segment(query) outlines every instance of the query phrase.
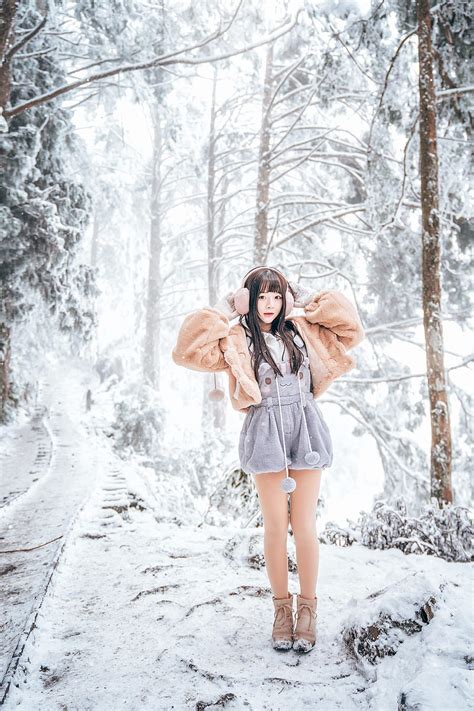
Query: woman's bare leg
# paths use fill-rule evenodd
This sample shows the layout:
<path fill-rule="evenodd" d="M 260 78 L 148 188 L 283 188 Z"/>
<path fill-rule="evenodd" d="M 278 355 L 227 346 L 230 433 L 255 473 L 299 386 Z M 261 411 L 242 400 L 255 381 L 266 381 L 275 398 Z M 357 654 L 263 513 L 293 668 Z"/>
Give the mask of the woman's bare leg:
<path fill-rule="evenodd" d="M 264 555 L 267 573 L 274 598 L 286 598 L 288 594 L 288 565 L 287 542 L 289 518 L 288 509 L 288 496 L 280 487 L 280 481 L 286 476 L 286 471 L 265 473 L 253 475 L 263 516 L 264 530 Z"/>
<path fill-rule="evenodd" d="M 296 480 L 296 489 L 290 494 L 290 517 L 291 527 L 294 535 L 298 573 L 300 585 L 300 595 L 305 598 L 314 598 L 316 594 L 316 589 L 319 565 L 319 542 L 316 527 L 316 512 L 321 480 L 321 470 L 290 470 L 289 474 Z"/>

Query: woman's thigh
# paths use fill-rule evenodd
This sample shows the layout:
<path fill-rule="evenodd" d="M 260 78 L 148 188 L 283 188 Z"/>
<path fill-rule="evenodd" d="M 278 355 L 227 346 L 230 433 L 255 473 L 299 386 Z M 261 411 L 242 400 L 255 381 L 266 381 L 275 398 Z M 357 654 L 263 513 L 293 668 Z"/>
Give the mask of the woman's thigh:
<path fill-rule="evenodd" d="M 272 530 L 279 531 L 288 531 L 289 516 L 288 509 L 288 495 L 281 489 L 280 484 L 281 480 L 286 477 L 286 469 L 279 472 L 274 472 L 255 474 L 253 476 L 259 499 L 264 521 L 264 527 L 266 531 Z"/>
<path fill-rule="evenodd" d="M 298 527 L 303 528 L 313 527 L 316 523 L 316 513 L 321 481 L 322 470 L 293 470 L 289 469 L 290 476 L 296 480 L 296 489 L 291 493 L 290 500 L 290 517 L 291 527 L 294 533 Z"/>

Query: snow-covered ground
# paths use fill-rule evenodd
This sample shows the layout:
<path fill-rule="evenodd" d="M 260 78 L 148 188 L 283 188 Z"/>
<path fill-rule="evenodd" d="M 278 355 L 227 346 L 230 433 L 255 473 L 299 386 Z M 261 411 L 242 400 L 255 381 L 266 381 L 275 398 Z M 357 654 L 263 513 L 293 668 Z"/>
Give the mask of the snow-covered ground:
<path fill-rule="evenodd" d="M 56 483 L 56 508 L 51 500 L 47 520 L 69 522 L 62 549 L 32 629 L 27 637 L 4 708 L 82 711 L 95 709 L 244 709 L 254 711 L 285 709 L 374 709 L 382 711 L 460 711 L 474 708 L 470 672 L 473 666 L 472 566 L 428 556 L 405 555 L 396 549 L 380 551 L 357 545 L 345 548 L 320 544 L 318 642 L 308 655 L 273 651 L 270 641 L 273 609 L 266 571 L 247 559 L 263 553 L 263 529 L 208 525 L 182 515 L 175 502 L 176 492 L 168 482 L 153 476 L 150 469 L 118 459 L 104 434 L 88 425 L 81 394 L 62 382 L 51 395 L 47 423 L 54 437 L 53 468 L 28 491 L 9 504 L 0 516 L 2 551 L 24 543 L 33 544 L 52 536 L 42 510 L 35 510 L 37 518 L 33 532 L 33 518 L 11 528 L 16 509 L 39 495 L 57 473 L 59 452 L 65 452 L 62 460 L 63 488 Z M 406 603 L 406 582 L 414 571 L 436 594 L 438 585 L 446 582 L 431 622 L 414 635 L 404 638 L 396 654 L 371 667 L 358 666 L 343 643 L 342 632 L 367 614 L 367 596 L 389 585 L 384 601 L 396 616 Z M 0 571 L 5 581 L 12 580 L 6 566 L 39 557 L 39 551 L 0 555 Z M 20 620 L 10 616 L 15 600 L 2 595 L 6 611 L 5 628 Z M 290 591 L 299 591 L 296 573 L 290 573 Z M 293 539 L 289 535 L 289 555 L 294 559 Z M 28 590 L 28 579 L 17 585 Z M 88 383 L 84 375 L 82 392 Z"/>

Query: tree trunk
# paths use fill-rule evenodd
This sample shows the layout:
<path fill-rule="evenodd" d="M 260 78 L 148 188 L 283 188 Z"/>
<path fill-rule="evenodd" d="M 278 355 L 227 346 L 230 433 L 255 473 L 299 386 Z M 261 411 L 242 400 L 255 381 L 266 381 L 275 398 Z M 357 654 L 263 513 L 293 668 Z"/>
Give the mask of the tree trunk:
<path fill-rule="evenodd" d="M 452 453 L 449 411 L 444 364 L 444 352 L 441 307 L 439 220 L 438 173 L 436 127 L 436 100 L 433 79 L 433 59 L 429 0 L 417 0 L 418 28 L 420 128 L 420 165 L 422 221 L 422 273 L 424 326 L 426 346 L 427 374 L 430 403 L 430 412 L 432 439 L 431 446 L 431 495 L 436 498 L 440 506 L 452 501 L 451 468 Z"/>
<path fill-rule="evenodd" d="M 210 123 L 208 147 L 208 167 L 207 190 L 207 244 L 208 258 L 207 262 L 208 266 L 208 304 L 215 304 L 218 299 L 217 290 L 218 287 L 217 282 L 215 231 L 215 160 L 216 144 L 215 126 L 217 71 L 214 67 L 213 77 L 212 94 L 210 116 Z"/>
<path fill-rule="evenodd" d="M 91 246 L 91 266 L 95 268 L 98 266 L 98 253 L 99 235 L 100 229 L 99 224 L 98 209 L 96 209 L 93 216 L 93 226 Z"/>
<path fill-rule="evenodd" d="M 0 109 L 5 108 L 9 100 L 11 91 L 11 74 L 10 61 L 7 55 L 14 42 L 14 21 L 19 5 L 18 0 L 5 0 L 0 6 Z M 0 322 L 0 422 L 5 422 L 6 416 L 6 405 L 9 398 L 10 390 L 11 330 L 5 323 Z M 5 300 L 4 293 L 0 293 L 0 299 L 4 304 Z"/>
<path fill-rule="evenodd" d="M 10 387 L 9 373 L 11 353 L 11 335 L 10 328 L 4 324 L 0 324 L 0 423 L 6 421 L 6 405 L 9 397 Z"/>
<path fill-rule="evenodd" d="M 273 43 L 269 43 L 267 48 L 264 85 L 262 103 L 262 114 L 260 134 L 260 141 L 258 163 L 257 195 L 256 204 L 255 229 L 254 258 L 256 265 L 265 264 L 267 259 L 268 251 L 268 211 L 270 168 L 270 107 L 272 95 L 273 51 Z"/>
<path fill-rule="evenodd" d="M 161 238 L 161 172 L 162 150 L 162 136 L 159 105 L 155 103 L 154 128 L 154 142 L 152 164 L 152 176 L 150 214 L 150 242 L 146 318 L 145 348 L 144 357 L 144 376 L 153 387 L 157 388 L 159 384 L 159 359 L 158 355 L 160 331 L 160 265 L 162 245 Z"/>
<path fill-rule="evenodd" d="M 226 207 L 226 199 L 229 183 L 229 179 L 227 173 L 224 172 L 220 181 L 220 196 L 219 209 L 215 217 L 215 221 L 217 225 L 217 232 L 215 242 L 215 251 L 216 265 L 214 271 L 217 284 L 221 284 L 221 272 L 223 264 L 223 256 L 224 252 L 223 247 L 223 240 L 225 227 Z"/>
<path fill-rule="evenodd" d="M 11 88 L 11 61 L 8 54 L 14 43 L 14 23 L 19 4 L 19 0 L 5 0 L 1 3 L 0 10 L 0 108 L 5 108 L 10 98 Z"/>
<path fill-rule="evenodd" d="M 216 202 L 215 198 L 216 182 L 216 168 L 215 164 L 216 146 L 216 129 L 215 125 L 216 113 L 217 68 L 214 68 L 213 77 L 208 148 L 207 210 L 207 239 L 208 261 L 208 304 L 215 304 L 219 298 L 218 291 L 218 261 L 220 250 L 216 243 Z M 202 413 L 204 423 L 210 416 L 212 417 L 213 427 L 222 430 L 225 426 L 225 400 L 217 401 L 210 401 L 208 396 L 210 390 L 222 384 L 221 377 L 217 374 L 207 374 L 204 380 L 204 393 Z"/>

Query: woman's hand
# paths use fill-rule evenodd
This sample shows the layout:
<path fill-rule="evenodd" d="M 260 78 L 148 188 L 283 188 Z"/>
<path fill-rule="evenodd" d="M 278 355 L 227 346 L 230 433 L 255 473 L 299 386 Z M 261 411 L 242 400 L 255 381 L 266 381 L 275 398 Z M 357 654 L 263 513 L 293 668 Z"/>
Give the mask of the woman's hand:
<path fill-rule="evenodd" d="M 302 308 L 306 305 L 311 302 L 314 292 L 307 288 L 296 282 L 288 281 L 288 283 L 292 290 L 294 294 L 295 303 L 295 307 Z"/>
<path fill-rule="evenodd" d="M 239 315 L 235 308 L 234 301 L 234 292 L 230 291 L 224 296 L 212 307 L 227 316 L 229 320 Z"/>

